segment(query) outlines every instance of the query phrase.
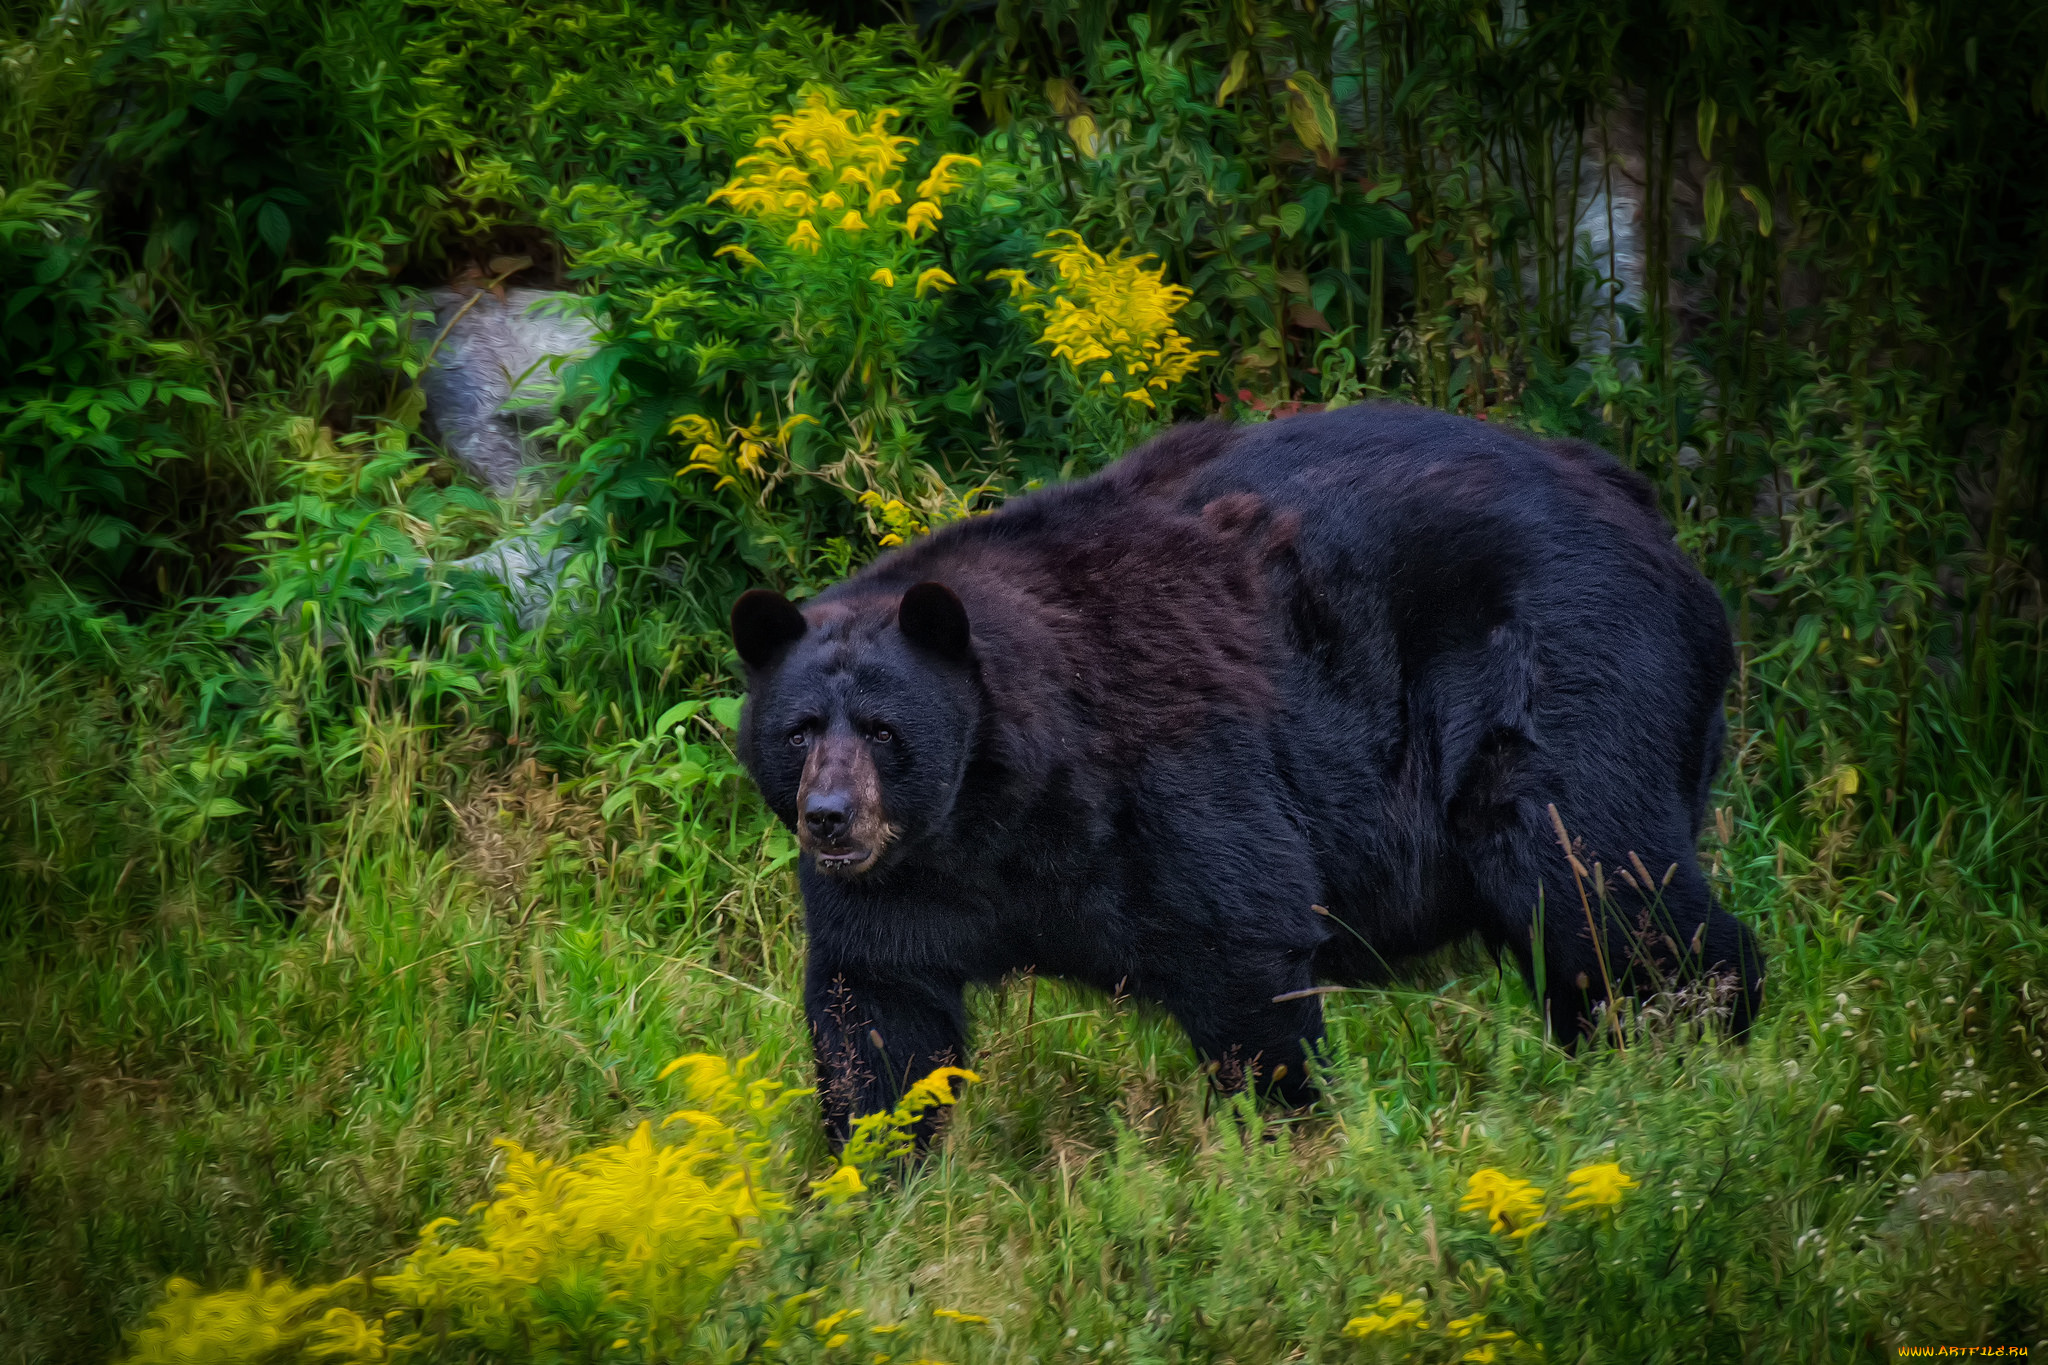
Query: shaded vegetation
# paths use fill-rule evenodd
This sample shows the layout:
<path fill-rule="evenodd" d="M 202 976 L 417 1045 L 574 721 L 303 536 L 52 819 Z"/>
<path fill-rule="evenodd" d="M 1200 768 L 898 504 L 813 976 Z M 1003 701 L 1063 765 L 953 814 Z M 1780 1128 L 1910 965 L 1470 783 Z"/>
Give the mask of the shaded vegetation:
<path fill-rule="evenodd" d="M 1542 1344 L 1546 1359 L 1885 1359 L 1898 1344 L 2035 1344 L 2048 1330 L 2044 1020 L 2043 404 L 2048 290 L 2048 18 L 2034 5 L 1209 4 L 994 6 L 876 30 L 763 7 L 190 0 L 132 8 L 88 1 L 0 8 L 0 1120 L 0 1357 L 112 1358 L 178 1274 L 209 1288 L 393 1273 L 429 1221 L 492 1195 L 496 1136 L 559 1160 L 660 1121 L 663 1065 L 701 1049 L 793 1082 L 807 1072 L 791 853 L 733 764 L 725 605 L 750 583 L 810 593 L 897 538 L 1096 466 L 1173 416 L 1281 417 L 1301 405 L 1393 397 L 1600 441 L 1653 478 L 1681 538 L 1723 588 L 1742 647 L 1728 764 L 1705 853 L 1724 900 L 1764 935 L 1774 976 L 1748 1048 L 1697 1038 L 1658 1001 L 1628 1044 L 1567 1058 L 1543 1042 L 1522 983 L 1471 952 L 1416 965 L 1402 988 L 1330 997 L 1329 1100 L 1308 1117 L 1258 1116 L 1215 1097 L 1170 1021 L 1051 982 L 1019 981 L 974 997 L 978 1073 L 932 1163 L 840 1200 L 806 1191 L 833 1171 L 805 1101 L 763 1123 L 788 1211 L 657 1357 L 583 1301 L 538 1302 L 554 1333 L 421 1346 L 444 1359 L 1455 1359 Z M 497 281 L 578 291 L 607 318 L 602 347 L 566 372 L 543 496 L 492 498 L 437 445 L 419 391 L 418 291 Z M 719 191 L 811 92 L 893 147 L 896 202 L 806 206 L 813 233 Z M 545 622 L 524 627 L 501 584 L 452 564 L 562 501 L 566 586 Z M 1458 1204 L 1487 1168 L 1563 1195 L 1570 1171 L 1612 1162 L 1640 1188 L 1517 1240 Z M 1150 319 L 1105 386 L 1044 305 L 1064 243 L 1088 307 Z M 1133 383 L 1132 356 L 1194 356 L 1166 388 Z M 1975 1213 L 1934 1190 L 2000 1190 Z"/>

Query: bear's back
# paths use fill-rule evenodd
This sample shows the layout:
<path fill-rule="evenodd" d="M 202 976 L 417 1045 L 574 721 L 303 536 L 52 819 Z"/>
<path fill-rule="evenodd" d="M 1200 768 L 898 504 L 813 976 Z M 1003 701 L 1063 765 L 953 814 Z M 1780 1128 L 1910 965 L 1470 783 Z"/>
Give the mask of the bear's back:
<path fill-rule="evenodd" d="M 1520 651 L 1530 688 L 1531 724 L 1559 760 L 1604 761 L 1661 790 L 1679 789 L 1697 825 L 1722 746 L 1721 706 L 1734 661 L 1729 626 L 1719 595 L 1678 545 L 1648 483 L 1600 449 L 1577 442 L 1550 442 L 1430 409 L 1363 405 L 1247 429 L 1181 483 L 1176 497 L 1187 510 L 1249 495 L 1291 528 L 1294 652 L 1315 664 L 1315 693 L 1343 695 L 1363 710 L 1398 690 L 1408 695 L 1434 671 L 1445 687 L 1466 691 L 1503 666 L 1501 651 Z"/>
<path fill-rule="evenodd" d="M 1248 428 L 1175 486 L 1176 501 L 1191 511 L 1233 495 L 1252 494 L 1276 517 L 1299 518 L 1298 551 L 1308 572 L 1330 586 L 1366 586 L 1450 608 L 1464 590 L 1505 593 L 1499 613 L 1518 607 L 1557 628 L 1597 637 L 1632 636 L 1653 652 L 1664 641 L 1709 667 L 1725 649 L 1727 627 L 1718 596 L 1676 542 L 1647 481 L 1595 446 L 1569 441 L 1547 441 L 1432 409 L 1370 404 Z"/>

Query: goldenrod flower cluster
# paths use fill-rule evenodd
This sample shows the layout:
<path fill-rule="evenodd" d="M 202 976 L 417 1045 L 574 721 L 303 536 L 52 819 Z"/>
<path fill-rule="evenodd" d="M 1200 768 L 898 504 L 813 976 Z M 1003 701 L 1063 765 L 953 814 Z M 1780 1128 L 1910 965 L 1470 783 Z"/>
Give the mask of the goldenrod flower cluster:
<path fill-rule="evenodd" d="M 865 1189 L 862 1174 L 907 1158 L 914 1151 L 916 1126 L 932 1108 L 955 1104 L 954 1081 L 978 1082 L 978 1074 L 960 1067 L 939 1067 L 910 1087 L 893 1111 L 858 1118 L 841 1154 L 841 1165 L 831 1176 L 812 1183 L 812 1192 L 837 1204 Z"/>
<path fill-rule="evenodd" d="M 670 423 L 670 433 L 692 443 L 687 466 L 677 472 L 679 476 L 701 472 L 716 475 L 715 490 L 740 482 L 743 477 L 758 484 L 778 471 L 769 465 L 776 458 L 785 469 L 789 462 L 788 442 L 797 428 L 816 420 L 805 414 L 793 414 L 770 431 L 757 411 L 750 425 L 735 425 L 725 428 L 711 418 L 689 413 Z"/>
<path fill-rule="evenodd" d="M 1456 1341 L 1474 1341 L 1474 1345 L 1459 1358 L 1474 1365 L 1491 1365 L 1502 1358 L 1502 1354 L 1524 1344 L 1516 1332 L 1509 1330 L 1482 1332 L 1486 1317 L 1486 1313 L 1475 1313 L 1465 1318 L 1451 1320 L 1445 1324 L 1445 1335 Z"/>
<path fill-rule="evenodd" d="M 935 504 L 930 500 L 923 506 L 915 506 L 901 498 L 867 490 L 858 495 L 860 502 L 879 518 L 883 528 L 877 543 L 884 548 L 900 545 L 913 538 L 929 533 L 934 527 L 978 515 L 973 505 L 983 494 L 995 491 L 994 485 L 984 485 L 958 493 L 942 484 L 937 487 L 942 496 Z"/>
<path fill-rule="evenodd" d="M 1415 1326 L 1426 1320 L 1426 1305 L 1422 1299 L 1408 1300 L 1399 1292 L 1390 1292 L 1375 1302 L 1371 1311 L 1350 1320 L 1343 1330 L 1345 1336 L 1362 1339 Z"/>
<path fill-rule="evenodd" d="M 902 544 L 907 540 L 927 533 L 930 529 L 929 521 L 914 508 L 898 498 L 886 497 L 873 491 L 863 491 L 860 496 L 861 503 L 874 511 L 882 520 L 887 529 L 878 542 L 883 548 Z"/>
<path fill-rule="evenodd" d="M 1522 1239 L 1546 1225 L 1544 1191 L 1529 1182 L 1513 1178 L 1496 1169 L 1486 1168 L 1472 1174 L 1460 1210 L 1486 1214 L 1492 1231 Z M 1621 1170 L 1617 1162 L 1593 1164 L 1573 1170 L 1567 1176 L 1568 1195 L 1562 1209 L 1567 1212 L 1616 1207 L 1630 1190 L 1638 1188 L 1637 1182 Z"/>
<path fill-rule="evenodd" d="M 1467 1192 L 1460 1204 L 1461 1211 L 1484 1213 L 1490 1221 L 1491 1230 L 1497 1233 L 1505 1232 L 1516 1238 L 1524 1238 L 1544 1225 L 1544 1191 L 1529 1182 L 1510 1177 L 1497 1169 L 1487 1168 L 1474 1173 L 1470 1178 Z"/>
<path fill-rule="evenodd" d="M 1592 1208 L 1610 1208 L 1618 1205 L 1626 1193 L 1638 1187 L 1637 1182 L 1623 1172 L 1617 1163 L 1602 1163 L 1574 1170 L 1567 1175 L 1567 1183 L 1571 1188 L 1564 1209 L 1569 1212 Z"/>
<path fill-rule="evenodd" d="M 441 1218 L 422 1230 L 420 1245 L 398 1272 L 377 1282 L 401 1304 L 433 1318 L 451 1314 L 465 1335 L 494 1350 L 551 1330 L 530 1320 L 533 1290 L 594 1280 L 626 1316 L 621 1336 L 644 1340 L 651 1353 L 675 1349 L 679 1330 L 694 1323 L 744 1251 L 757 1244 L 742 1234 L 746 1223 L 783 1204 L 761 1181 L 768 1123 L 792 1097 L 777 1080 L 745 1078 L 751 1057 L 731 1067 L 720 1057 L 697 1053 L 670 1063 L 660 1077 L 681 1073 L 687 1105 L 664 1118 L 661 1129 L 678 1129 L 680 1141 L 656 1142 L 653 1124 L 642 1123 L 628 1140 L 557 1163 L 500 1139 L 509 1159 L 498 1198 L 483 1207 L 472 1245 L 453 1237 L 458 1220 Z"/>
<path fill-rule="evenodd" d="M 134 1350 L 125 1365 L 233 1365 L 295 1357 L 334 1362 L 338 1365 L 376 1365 L 389 1359 L 380 1323 L 369 1322 L 351 1309 L 337 1306 L 318 1311 L 340 1294 L 360 1289 L 359 1281 L 297 1289 L 287 1279 L 266 1280 L 261 1271 L 252 1270 L 244 1287 L 207 1294 L 191 1281 L 173 1277 L 166 1286 L 167 1296 L 134 1338 Z"/>
<path fill-rule="evenodd" d="M 1056 359 L 1063 359 L 1082 385 L 1106 386 L 1131 403 L 1156 408 L 1154 393 L 1166 393 L 1214 351 L 1194 351 L 1190 341 L 1175 328 L 1174 317 L 1193 297 L 1187 287 L 1164 283 L 1164 266 L 1146 268 L 1153 256 L 1104 255 L 1089 248 L 1076 231 L 1060 230 L 1050 236 L 1069 239 L 1036 255 L 1051 262 L 1055 279 L 1042 289 L 1021 270 L 998 270 L 989 277 L 1007 281 L 1022 311 L 1040 314 L 1043 321 L 1039 340 Z"/>
<path fill-rule="evenodd" d="M 681 1074 L 686 1103 L 659 1124 L 642 1123 L 627 1140 L 558 1163 L 501 1139 L 508 1165 L 495 1199 L 473 1208 L 474 1222 L 442 1217 L 421 1230 L 419 1244 L 395 1274 L 298 1290 L 253 1272 L 245 1288 L 206 1295 L 184 1280 L 172 1280 L 126 1365 L 251 1365 L 285 1359 L 375 1365 L 454 1340 L 486 1349 L 541 1356 L 588 1346 L 543 1306 L 548 1298 L 594 1298 L 615 1352 L 635 1347 L 651 1359 L 674 1355 L 742 1254 L 758 1243 L 746 1233 L 751 1222 L 787 1206 L 766 1182 L 769 1124 L 797 1094 L 772 1079 L 746 1077 L 751 1057 L 731 1066 L 718 1057 L 698 1053 L 672 1062 L 660 1075 Z M 370 1287 L 391 1307 L 375 1321 L 338 1305 L 315 1317 L 322 1306 Z"/>
<path fill-rule="evenodd" d="M 1485 1330 L 1488 1315 L 1482 1312 L 1432 1325 L 1426 1300 L 1390 1291 L 1345 1325 L 1344 1335 L 1358 1340 L 1399 1337 L 1402 1350 L 1414 1352 L 1434 1342 L 1434 1348 L 1423 1352 L 1429 1359 L 1449 1358 L 1449 1352 L 1463 1352 L 1455 1358 L 1470 1365 L 1492 1365 L 1514 1359 L 1542 1359 L 1542 1346 L 1525 1341 L 1514 1330 Z M 1463 1212 L 1484 1214 L 1492 1232 L 1524 1241 L 1548 1223 L 1544 1190 L 1492 1167 L 1473 1172 L 1460 1206 Z M 1638 1184 L 1611 1161 L 1580 1167 L 1567 1175 L 1570 1192 L 1563 1210 L 1612 1209 Z M 1505 1282 L 1505 1275 L 1497 1269 L 1487 1272 L 1498 1282 Z"/>
<path fill-rule="evenodd" d="M 1405 1338 L 1439 1336 L 1456 1351 L 1461 1344 L 1470 1346 L 1457 1359 L 1477 1365 L 1489 1365 L 1504 1358 L 1503 1353 L 1523 1344 L 1517 1333 L 1510 1330 L 1482 1332 L 1486 1314 L 1478 1313 L 1444 1323 L 1439 1329 L 1429 1325 L 1426 1301 L 1419 1297 L 1409 1299 L 1399 1292 L 1389 1292 L 1374 1303 L 1371 1310 L 1351 1319 L 1342 1331 L 1345 1336 L 1360 1340 L 1399 1335 Z"/>
<path fill-rule="evenodd" d="M 974 156 L 942 154 L 905 207 L 904 148 L 917 146 L 915 139 L 888 131 L 900 111 L 886 108 L 867 114 L 838 107 L 827 92 L 811 88 L 795 112 L 772 117 L 769 131 L 756 140 L 756 152 L 737 161 L 735 179 L 710 195 L 707 202 L 724 202 L 739 214 L 759 220 L 775 232 L 784 248 L 816 256 L 834 243 L 871 234 L 898 234 L 912 242 L 943 220 L 942 201 L 961 187 L 961 170 L 982 164 Z M 955 282 L 942 270 L 926 270 L 917 276 L 918 297 Z M 760 266 L 759 258 L 744 246 L 730 245 L 713 254 L 731 255 L 743 265 Z M 884 267 L 867 276 L 887 289 L 894 287 L 898 272 Z"/>

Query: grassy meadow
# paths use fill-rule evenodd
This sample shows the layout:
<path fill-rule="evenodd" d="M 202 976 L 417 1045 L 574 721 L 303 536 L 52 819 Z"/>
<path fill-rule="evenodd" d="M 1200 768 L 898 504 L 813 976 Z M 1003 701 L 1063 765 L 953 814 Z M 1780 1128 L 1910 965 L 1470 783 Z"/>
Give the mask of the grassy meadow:
<path fill-rule="evenodd" d="M 2033 172 L 2048 116 L 2048 23 L 2031 6 L 1265 4 L 1000 8 L 869 30 L 826 8 L 196 0 L 141 7 L 29 1 L 0 10 L 0 1361 L 1124 1362 L 1884 1361 L 1923 1345 L 2048 1350 L 2048 692 L 2042 691 L 2048 189 Z M 1604 444 L 1653 478 L 1681 540 L 1723 589 L 1742 650 L 1727 756 L 1701 858 L 1770 954 L 1765 1010 L 1745 1046 L 1699 1029 L 1699 999 L 1658 996 L 1575 1056 L 1546 1041 L 1526 984 L 1472 946 L 1408 967 L 1396 988 L 1331 994 L 1323 1103 L 1292 1115 L 1215 1093 L 1177 1026 L 1147 1005 L 1026 978 L 973 994 L 974 1067 L 927 1162 L 893 1161 L 884 1124 L 854 1162 L 827 1151 L 809 1084 L 794 854 L 732 758 L 737 679 L 723 612 L 747 585 L 813 593 L 891 544 L 1104 462 L 1175 417 L 1281 420 L 1300 405 L 1415 401 Z M 575 291 L 607 319 L 596 354 L 563 370 L 538 486 L 495 496 L 452 459 L 423 415 L 417 293 L 451 282 Z M 502 586 L 455 564 L 555 506 L 569 568 L 547 619 L 524 623 Z"/>

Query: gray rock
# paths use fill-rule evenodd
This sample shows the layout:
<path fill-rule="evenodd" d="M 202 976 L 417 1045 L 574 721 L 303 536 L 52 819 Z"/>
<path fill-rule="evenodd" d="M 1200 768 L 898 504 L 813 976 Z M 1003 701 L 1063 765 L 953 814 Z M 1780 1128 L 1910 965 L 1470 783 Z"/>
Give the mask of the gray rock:
<path fill-rule="evenodd" d="M 412 332 L 418 344 L 434 351 L 420 384 L 443 447 L 496 495 L 515 493 L 521 471 L 549 456 L 531 432 L 551 419 L 563 393 L 559 372 L 565 364 L 589 356 L 596 347 L 600 323 L 584 297 L 560 291 L 511 288 L 500 297 L 492 291 L 445 289 L 433 291 L 420 301 L 420 310 L 432 309 L 433 321 L 415 320 Z"/>
<path fill-rule="evenodd" d="M 506 584 L 521 629 L 532 629 L 543 621 L 565 590 L 564 574 L 575 553 L 574 546 L 562 543 L 561 526 L 580 509 L 569 503 L 549 510 L 524 529 L 502 539 L 474 555 L 448 562 L 447 568 L 483 574 Z"/>

